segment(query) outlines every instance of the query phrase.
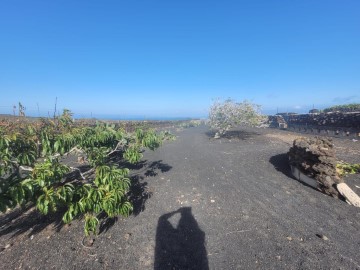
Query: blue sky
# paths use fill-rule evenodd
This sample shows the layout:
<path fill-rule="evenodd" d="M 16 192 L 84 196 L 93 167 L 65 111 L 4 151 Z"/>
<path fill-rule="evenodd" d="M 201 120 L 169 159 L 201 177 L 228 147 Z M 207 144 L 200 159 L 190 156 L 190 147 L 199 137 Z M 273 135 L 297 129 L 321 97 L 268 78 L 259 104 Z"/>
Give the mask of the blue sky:
<path fill-rule="evenodd" d="M 11 113 L 13 105 L 21 101 L 27 108 L 27 113 L 32 115 L 53 113 L 56 96 L 58 108 L 68 108 L 83 117 L 112 115 L 124 117 L 135 115 L 149 117 L 206 116 L 208 108 L 215 98 L 232 98 L 239 101 L 245 99 L 262 105 L 264 112 L 288 111 L 305 112 L 314 105 L 319 108 L 327 106 L 360 101 L 360 0 L 335 1 L 331 0 L 271 1 L 267 0 L 229 1 L 194 0 L 150 1 L 35 1 L 1 0 L 0 5 L 0 113 Z"/>

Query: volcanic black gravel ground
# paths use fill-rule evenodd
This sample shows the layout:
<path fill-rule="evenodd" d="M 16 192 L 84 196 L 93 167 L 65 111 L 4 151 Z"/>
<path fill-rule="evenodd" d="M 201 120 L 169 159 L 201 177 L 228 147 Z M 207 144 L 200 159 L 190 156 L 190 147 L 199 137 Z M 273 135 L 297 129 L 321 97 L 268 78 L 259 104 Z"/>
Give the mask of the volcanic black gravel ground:
<path fill-rule="evenodd" d="M 144 153 L 144 162 L 133 171 L 135 210 L 136 215 L 118 220 L 103 227 L 99 236 L 83 241 L 82 221 L 75 221 L 70 227 L 56 223 L 56 217 L 44 218 L 31 209 L 21 215 L 19 211 L 0 216 L 0 269 L 194 269 L 360 269 L 360 209 L 325 195 L 294 180 L 289 174 L 286 153 L 290 146 L 288 138 L 297 134 L 268 129 L 241 129 L 231 132 L 227 138 L 215 140 L 206 127 L 197 127 L 178 132 L 176 141 L 166 143 L 154 152 L 148 151 Z M 340 158 L 349 161 L 357 159 L 356 149 L 359 149 L 359 142 L 335 140 L 340 146 Z M 359 176 L 351 178 L 352 184 L 360 186 Z M 348 148 L 356 152 L 350 153 Z"/>

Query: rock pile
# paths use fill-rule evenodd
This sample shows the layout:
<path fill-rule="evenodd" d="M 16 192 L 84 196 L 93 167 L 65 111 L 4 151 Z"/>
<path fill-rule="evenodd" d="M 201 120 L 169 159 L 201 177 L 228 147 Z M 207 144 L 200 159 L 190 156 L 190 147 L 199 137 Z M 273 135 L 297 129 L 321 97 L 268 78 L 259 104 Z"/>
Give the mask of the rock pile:
<path fill-rule="evenodd" d="M 274 115 L 276 116 L 270 116 L 268 117 L 268 121 L 269 127 L 274 128 L 287 128 L 287 124 L 283 117 L 284 116 L 278 115 Z"/>
<path fill-rule="evenodd" d="M 339 176 L 336 170 L 337 161 L 335 155 L 335 153 L 331 139 L 315 137 L 316 138 L 301 138 L 294 140 L 293 145 L 288 152 L 290 165 L 295 167 L 302 173 L 311 178 L 314 178 L 317 182 L 317 188 L 327 194 L 337 198 L 341 197 L 336 188 L 336 184 L 342 183 L 343 181 Z"/>

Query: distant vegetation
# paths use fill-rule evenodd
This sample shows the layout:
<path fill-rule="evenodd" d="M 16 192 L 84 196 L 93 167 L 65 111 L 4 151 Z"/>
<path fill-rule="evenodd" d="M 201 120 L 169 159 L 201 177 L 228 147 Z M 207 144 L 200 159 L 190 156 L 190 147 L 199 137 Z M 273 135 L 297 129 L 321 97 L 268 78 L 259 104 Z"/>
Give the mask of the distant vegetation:
<path fill-rule="evenodd" d="M 344 112 L 353 112 L 360 111 L 360 104 L 358 103 L 352 103 L 354 104 L 338 105 L 327 108 L 324 109 L 323 112 L 337 112 L 335 111 Z"/>
<path fill-rule="evenodd" d="M 200 125 L 201 125 L 202 121 L 200 120 L 189 120 L 191 121 L 186 121 L 179 124 L 179 127 L 182 128 L 187 128 L 196 127 Z"/>

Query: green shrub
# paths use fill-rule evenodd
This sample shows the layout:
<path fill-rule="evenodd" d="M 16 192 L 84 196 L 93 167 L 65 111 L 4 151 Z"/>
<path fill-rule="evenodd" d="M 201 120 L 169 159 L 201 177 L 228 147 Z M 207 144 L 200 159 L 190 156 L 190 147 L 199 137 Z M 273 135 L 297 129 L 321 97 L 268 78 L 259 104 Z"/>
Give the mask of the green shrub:
<path fill-rule="evenodd" d="M 347 174 L 353 174 L 360 173 L 360 164 L 352 164 L 344 162 L 339 162 L 337 165 L 337 171 L 341 177 Z"/>
<path fill-rule="evenodd" d="M 260 106 L 249 102 L 245 100 L 245 101 L 238 103 L 233 100 L 229 99 L 223 102 L 218 100 L 214 102 L 210 108 L 209 115 L 209 124 L 211 128 L 217 131 L 215 137 L 221 137 L 231 128 L 238 125 L 257 126 L 264 122 L 267 118 L 261 114 L 260 110 Z"/>
<path fill-rule="evenodd" d="M 95 127 L 85 126 L 76 126 L 71 119 L 71 112 L 65 109 L 63 115 L 55 120 L 43 120 L 38 123 L 24 123 L 17 125 L 11 123 L 0 129 L 0 211 L 4 212 L 17 206 L 32 202 L 41 213 L 45 215 L 51 212 L 56 212 L 60 209 L 64 210 L 63 221 L 68 223 L 77 218 L 84 217 L 84 228 L 85 234 L 96 233 L 99 222 L 99 216 L 104 214 L 108 217 L 113 217 L 119 215 L 128 216 L 132 210 L 132 206 L 127 197 L 130 185 L 128 168 L 121 168 L 109 161 L 114 155 L 131 163 L 137 163 L 142 157 L 141 151 L 144 147 L 154 150 L 160 146 L 163 140 L 171 138 L 171 134 L 167 133 L 156 134 L 153 130 L 144 130 L 138 129 L 132 133 L 127 133 L 113 125 L 98 123 Z M 68 178 L 68 173 L 75 169 L 60 163 L 58 158 L 74 150 L 79 151 L 86 154 L 86 158 L 92 167 L 87 173 L 74 180 Z"/>

